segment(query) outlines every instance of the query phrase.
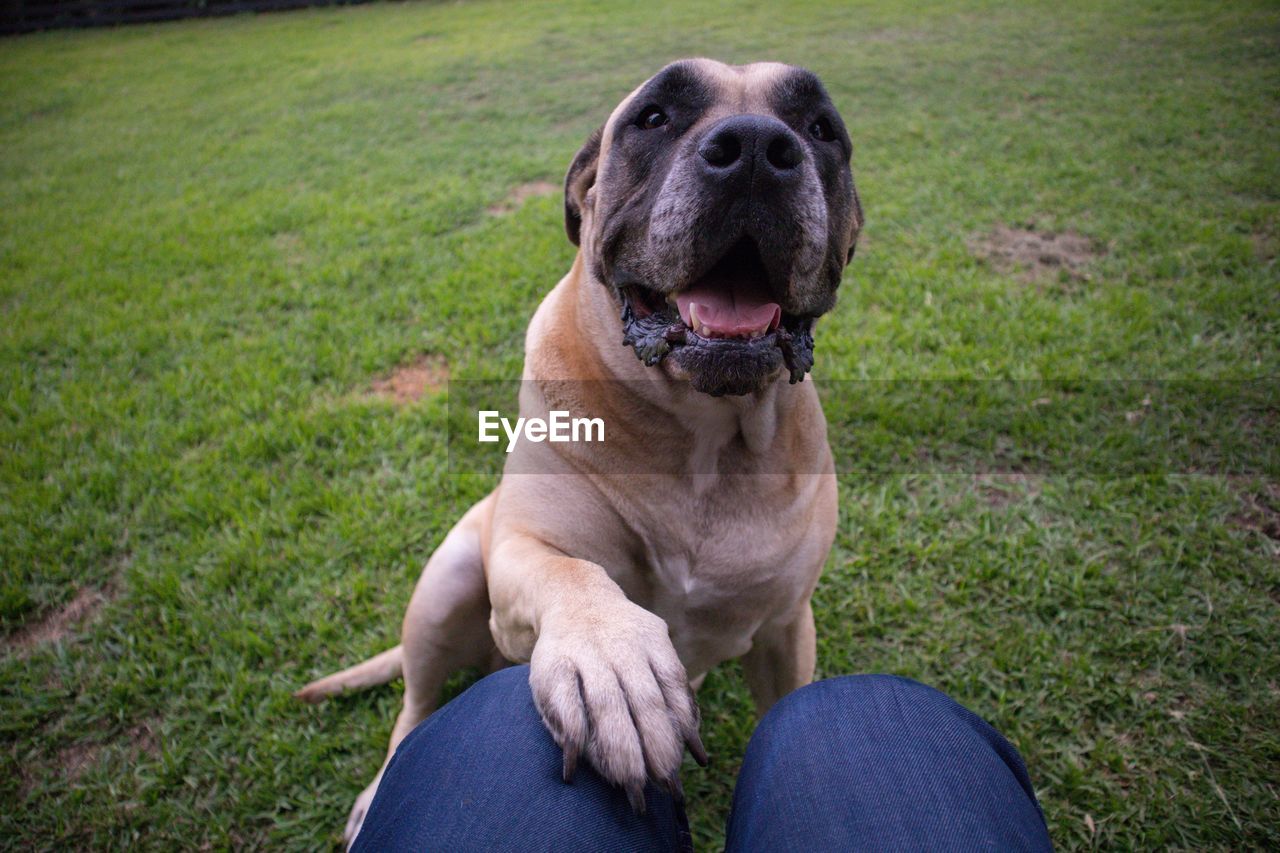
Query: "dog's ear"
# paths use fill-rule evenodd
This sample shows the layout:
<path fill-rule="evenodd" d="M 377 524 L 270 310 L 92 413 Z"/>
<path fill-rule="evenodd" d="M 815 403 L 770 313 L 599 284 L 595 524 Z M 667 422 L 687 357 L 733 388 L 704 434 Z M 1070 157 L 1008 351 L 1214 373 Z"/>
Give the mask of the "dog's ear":
<path fill-rule="evenodd" d="M 850 235 L 846 260 L 846 265 L 853 260 L 857 241 L 865 222 L 863 211 L 856 185 L 851 185 L 852 193 L 852 219 L 850 227 Z"/>
<path fill-rule="evenodd" d="M 569 239 L 575 246 L 580 244 L 580 235 L 583 205 L 587 193 L 594 184 L 596 178 L 603 126 L 594 131 L 576 155 L 566 175 L 564 191 L 565 226 Z"/>

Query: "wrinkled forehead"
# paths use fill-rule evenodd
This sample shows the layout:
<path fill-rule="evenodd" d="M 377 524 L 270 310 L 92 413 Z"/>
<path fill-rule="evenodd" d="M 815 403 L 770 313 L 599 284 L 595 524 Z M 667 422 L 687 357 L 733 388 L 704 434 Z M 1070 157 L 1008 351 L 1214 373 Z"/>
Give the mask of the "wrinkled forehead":
<path fill-rule="evenodd" d="M 707 117 L 748 113 L 768 115 L 779 115 L 801 105 L 827 100 L 826 92 L 816 75 L 804 69 L 780 63 L 766 62 L 732 66 L 710 59 L 689 59 L 668 65 L 628 95 L 611 114 L 606 125 L 601 147 L 602 155 L 609 149 L 618 121 L 625 121 L 632 110 L 653 103 L 659 105 L 677 103 L 694 108 Z"/>

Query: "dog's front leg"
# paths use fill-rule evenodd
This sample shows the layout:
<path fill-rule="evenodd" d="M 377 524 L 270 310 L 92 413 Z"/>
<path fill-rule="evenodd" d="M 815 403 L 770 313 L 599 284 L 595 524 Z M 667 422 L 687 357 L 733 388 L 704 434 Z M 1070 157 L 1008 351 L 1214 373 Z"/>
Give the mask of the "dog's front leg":
<path fill-rule="evenodd" d="M 810 602 L 807 598 L 789 617 L 764 624 L 753 637 L 751 650 L 742 658 L 744 674 L 755 703 L 758 717 L 762 717 L 777 701 L 790 692 L 811 682 L 814 674 L 816 655 L 816 641 L 814 620 Z"/>
<path fill-rule="evenodd" d="M 570 781 L 580 754 L 607 780 L 625 789 L 634 810 L 644 811 L 643 790 L 647 777 L 680 798 L 679 770 L 686 742 L 695 758 L 705 764 L 706 756 L 698 734 L 699 717 L 685 671 L 670 640 L 665 621 L 630 601 L 600 565 L 570 557 L 529 536 L 511 536 L 496 544 L 489 564 L 489 588 L 492 605 L 491 629 L 498 647 L 509 659 L 530 661 L 530 683 L 536 707 L 564 754 L 563 774 Z"/>

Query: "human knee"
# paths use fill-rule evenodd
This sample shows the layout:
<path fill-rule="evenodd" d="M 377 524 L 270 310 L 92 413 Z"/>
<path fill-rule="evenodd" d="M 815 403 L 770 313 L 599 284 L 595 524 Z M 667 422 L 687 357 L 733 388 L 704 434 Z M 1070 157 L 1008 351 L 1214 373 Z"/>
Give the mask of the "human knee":
<path fill-rule="evenodd" d="M 525 663 L 504 668 L 484 677 L 469 689 L 468 693 L 475 691 L 478 699 L 490 700 L 495 698 L 511 702 L 531 698 L 531 692 L 529 686 L 529 666 Z"/>
<path fill-rule="evenodd" d="M 478 681 L 460 695 L 432 713 L 416 726 L 401 743 L 397 752 L 409 754 L 441 748 L 442 741 L 448 741 L 448 749 L 455 749 L 458 743 L 503 730 L 513 736 L 517 733 L 536 732 L 541 728 L 528 685 L 528 666 L 513 666 L 494 673 Z"/>
<path fill-rule="evenodd" d="M 789 732 L 811 728 L 816 724 L 836 718 L 857 718 L 870 713 L 882 714 L 886 706 L 897 708 L 908 706 L 913 710 L 912 716 L 935 718 L 963 709 L 943 692 L 906 677 L 883 674 L 841 676 L 812 683 L 793 692 L 780 700 L 761 722 L 762 728 Z"/>

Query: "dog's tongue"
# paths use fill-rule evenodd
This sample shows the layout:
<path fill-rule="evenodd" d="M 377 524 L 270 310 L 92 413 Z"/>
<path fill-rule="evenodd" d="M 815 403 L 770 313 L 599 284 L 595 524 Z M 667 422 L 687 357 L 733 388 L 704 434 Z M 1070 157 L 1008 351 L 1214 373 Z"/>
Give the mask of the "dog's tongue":
<path fill-rule="evenodd" d="M 675 295 L 681 319 L 697 333 L 712 337 L 748 337 L 775 329 L 780 322 L 781 310 L 778 304 L 768 300 L 768 295 L 760 288 L 739 282 L 706 279 Z"/>

